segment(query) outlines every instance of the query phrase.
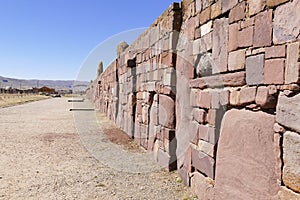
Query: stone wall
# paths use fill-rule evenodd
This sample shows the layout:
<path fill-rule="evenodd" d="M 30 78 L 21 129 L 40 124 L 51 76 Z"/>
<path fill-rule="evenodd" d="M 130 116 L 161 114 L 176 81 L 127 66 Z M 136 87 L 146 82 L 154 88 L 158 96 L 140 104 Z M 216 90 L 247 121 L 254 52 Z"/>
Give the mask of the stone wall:
<path fill-rule="evenodd" d="M 94 101 L 97 108 L 112 120 L 149 152 L 154 152 L 155 158 L 160 164 L 170 170 L 177 169 L 184 182 L 202 199 L 300 199 L 300 118 L 299 57 L 300 18 L 297 12 L 300 8 L 300 0 L 184 0 L 180 3 L 174 3 L 131 45 L 92 83 L 87 91 L 87 96 Z"/>

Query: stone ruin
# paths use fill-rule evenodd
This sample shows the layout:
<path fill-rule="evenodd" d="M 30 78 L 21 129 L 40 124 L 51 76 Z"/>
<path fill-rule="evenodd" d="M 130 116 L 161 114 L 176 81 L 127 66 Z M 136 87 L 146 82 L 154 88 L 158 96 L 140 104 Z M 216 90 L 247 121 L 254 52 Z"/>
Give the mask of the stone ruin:
<path fill-rule="evenodd" d="M 87 95 L 95 104 L 96 108 L 103 112 L 123 130 L 149 152 L 154 152 L 156 160 L 163 166 L 170 170 L 177 169 L 182 179 L 198 195 L 199 199 L 300 199 L 300 122 L 299 53 L 300 7 L 300 0 L 184 0 L 180 3 L 174 3 L 130 46 L 120 45 L 117 58 L 89 87 Z"/>

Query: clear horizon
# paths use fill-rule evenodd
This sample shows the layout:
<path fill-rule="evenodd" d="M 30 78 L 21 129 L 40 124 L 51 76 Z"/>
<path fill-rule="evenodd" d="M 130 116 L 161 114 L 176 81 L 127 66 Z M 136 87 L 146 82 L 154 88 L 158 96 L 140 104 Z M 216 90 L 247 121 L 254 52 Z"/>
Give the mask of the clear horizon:
<path fill-rule="evenodd" d="M 149 27 L 171 4 L 174 0 L 161 1 L 157 0 L 151 1 L 141 1 L 133 0 L 129 2 L 123 1 L 117 1 L 119 2 L 90 0 L 85 2 L 78 0 L 51 0 L 42 1 L 34 0 L 25 1 L 17 0 L 5 0 L 0 2 L 0 25 L 2 29 L 0 33 L 0 76 L 19 79 L 60 80 L 77 80 L 80 72 L 79 79 L 83 78 L 88 81 L 96 74 L 98 64 L 85 62 L 89 55 L 99 44 L 106 45 L 111 44 L 103 52 L 99 50 L 99 61 L 102 59 L 106 67 L 113 59 L 116 53 L 116 44 L 122 41 L 117 40 L 125 37 L 125 41 L 129 43 L 133 42 L 144 29 L 141 28 Z M 81 76 L 81 67 L 86 64 L 94 65 L 96 66 L 89 66 L 89 70 L 86 74 Z M 106 44 L 109 38 L 112 42 Z M 94 55 L 94 59 L 97 59 L 97 55 Z"/>

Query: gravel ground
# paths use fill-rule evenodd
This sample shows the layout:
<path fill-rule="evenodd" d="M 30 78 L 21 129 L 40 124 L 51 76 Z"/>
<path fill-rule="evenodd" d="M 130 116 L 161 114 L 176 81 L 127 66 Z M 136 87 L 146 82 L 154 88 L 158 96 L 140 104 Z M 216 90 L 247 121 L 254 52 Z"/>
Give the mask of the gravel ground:
<path fill-rule="evenodd" d="M 127 171 L 121 171 L 109 166 L 98 157 L 89 153 L 89 148 L 83 145 L 82 136 L 77 134 L 75 121 L 73 115 L 75 113 L 68 110 L 73 106 L 64 98 L 51 99 L 0 109 L 0 199 L 169 199 L 192 199 L 192 196 L 188 189 L 179 180 L 176 172 L 169 173 L 163 170 L 157 170 L 146 173 L 131 173 Z M 101 134 L 101 126 L 98 133 Z M 114 144 L 109 147 L 113 148 Z"/>

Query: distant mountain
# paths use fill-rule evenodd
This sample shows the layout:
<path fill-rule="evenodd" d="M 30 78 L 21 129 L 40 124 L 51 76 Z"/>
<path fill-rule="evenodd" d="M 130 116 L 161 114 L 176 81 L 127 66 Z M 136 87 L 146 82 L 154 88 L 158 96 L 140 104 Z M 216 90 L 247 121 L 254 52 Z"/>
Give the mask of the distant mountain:
<path fill-rule="evenodd" d="M 45 86 L 50 88 L 54 88 L 56 90 L 70 90 L 74 88 L 74 90 L 79 90 L 81 91 L 86 89 L 89 82 L 82 81 L 68 80 L 39 80 L 35 79 L 29 80 L 23 79 L 19 79 L 4 77 L 0 76 L 0 88 L 4 88 L 9 87 L 20 89 L 28 89 L 36 87 L 40 88 L 41 87 Z"/>

